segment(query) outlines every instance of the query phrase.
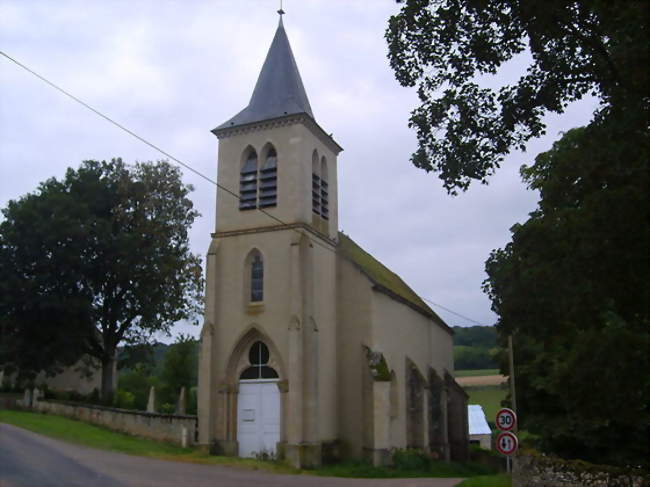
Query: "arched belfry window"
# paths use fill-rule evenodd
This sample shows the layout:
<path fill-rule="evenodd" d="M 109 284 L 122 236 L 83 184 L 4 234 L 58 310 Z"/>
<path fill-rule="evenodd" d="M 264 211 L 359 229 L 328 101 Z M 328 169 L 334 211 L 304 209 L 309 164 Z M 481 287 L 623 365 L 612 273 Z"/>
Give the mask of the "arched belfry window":
<path fill-rule="evenodd" d="M 315 149 L 312 156 L 312 212 L 320 216 L 321 212 L 321 184 L 320 171 L 318 155 Z"/>
<path fill-rule="evenodd" d="M 262 341 L 258 341 L 253 344 L 249 350 L 249 360 L 250 366 L 243 371 L 240 376 L 240 380 L 270 379 L 274 379 L 279 377 L 276 371 L 268 365 L 270 358 L 270 353 L 268 348 Z"/>
<path fill-rule="evenodd" d="M 259 207 L 261 208 L 277 206 L 277 154 L 275 148 L 271 147 L 268 151 L 263 165 L 262 166 L 259 175 Z"/>
<path fill-rule="evenodd" d="M 327 162 L 324 155 L 321 160 L 321 165 L 320 178 L 321 178 L 320 199 L 321 215 L 325 220 L 329 219 L 329 198 L 328 177 Z"/>
<path fill-rule="evenodd" d="M 256 150 L 250 149 L 241 168 L 240 179 L 240 196 L 239 209 L 244 210 L 255 209 L 257 206 L 257 174 L 258 164 Z"/>
<path fill-rule="evenodd" d="M 263 301 L 263 292 L 264 270 L 263 261 L 261 256 L 258 252 L 254 254 L 250 267 L 251 277 L 250 282 L 251 284 L 250 291 L 251 289 L 250 302 L 259 302 Z"/>

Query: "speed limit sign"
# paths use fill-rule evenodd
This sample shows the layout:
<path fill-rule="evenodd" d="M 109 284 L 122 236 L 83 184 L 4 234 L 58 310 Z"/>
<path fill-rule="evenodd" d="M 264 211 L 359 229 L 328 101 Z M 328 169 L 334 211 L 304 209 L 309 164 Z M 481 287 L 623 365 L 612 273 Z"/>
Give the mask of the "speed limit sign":
<path fill-rule="evenodd" d="M 500 433 L 497 437 L 496 442 L 496 448 L 498 452 L 504 455 L 508 456 L 513 454 L 517 450 L 518 444 L 518 439 L 514 433 L 505 431 Z"/>
<path fill-rule="evenodd" d="M 509 431 L 514 429 L 516 425 L 517 421 L 516 413 L 512 410 L 508 408 L 502 408 L 497 412 L 496 419 L 496 425 L 499 430 L 504 431 Z"/>

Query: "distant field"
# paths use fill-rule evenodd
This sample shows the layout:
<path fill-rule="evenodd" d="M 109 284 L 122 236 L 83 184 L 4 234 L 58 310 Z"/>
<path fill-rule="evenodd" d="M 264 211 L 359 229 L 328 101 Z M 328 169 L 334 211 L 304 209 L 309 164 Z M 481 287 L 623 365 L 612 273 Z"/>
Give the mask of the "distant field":
<path fill-rule="evenodd" d="M 508 392 L 507 388 L 499 386 L 489 386 L 487 387 L 464 387 L 465 392 L 469 395 L 468 404 L 478 404 L 482 406 L 487 418 L 488 422 L 494 424 L 497 411 L 501 408 L 501 401 L 506 398 Z"/>
<path fill-rule="evenodd" d="M 486 376 L 496 375 L 500 374 L 499 369 L 480 369 L 478 370 L 461 370 L 455 371 L 455 377 L 465 377 Z"/>

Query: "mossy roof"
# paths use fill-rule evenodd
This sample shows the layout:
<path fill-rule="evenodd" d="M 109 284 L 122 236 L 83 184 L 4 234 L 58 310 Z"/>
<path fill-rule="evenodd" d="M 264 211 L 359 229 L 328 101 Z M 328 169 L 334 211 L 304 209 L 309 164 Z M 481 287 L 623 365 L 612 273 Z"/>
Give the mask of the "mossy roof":
<path fill-rule="evenodd" d="M 444 322 L 398 275 L 391 271 L 384 265 L 370 254 L 364 250 L 348 236 L 339 231 L 339 237 L 338 250 L 339 254 L 353 263 L 361 270 L 375 286 L 375 289 L 382 292 L 399 301 L 403 302 L 436 322 L 448 331 L 452 331 Z"/>

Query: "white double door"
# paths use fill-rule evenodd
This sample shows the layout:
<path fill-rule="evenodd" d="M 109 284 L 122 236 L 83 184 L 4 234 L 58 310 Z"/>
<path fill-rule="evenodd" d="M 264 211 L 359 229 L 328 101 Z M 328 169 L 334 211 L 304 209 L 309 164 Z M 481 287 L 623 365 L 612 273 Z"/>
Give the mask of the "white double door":
<path fill-rule="evenodd" d="M 254 457 L 263 453 L 276 454 L 276 445 L 280 440 L 280 392 L 275 378 L 271 380 L 240 380 L 238 398 L 238 421 L 237 438 L 239 445 L 239 457 Z"/>

